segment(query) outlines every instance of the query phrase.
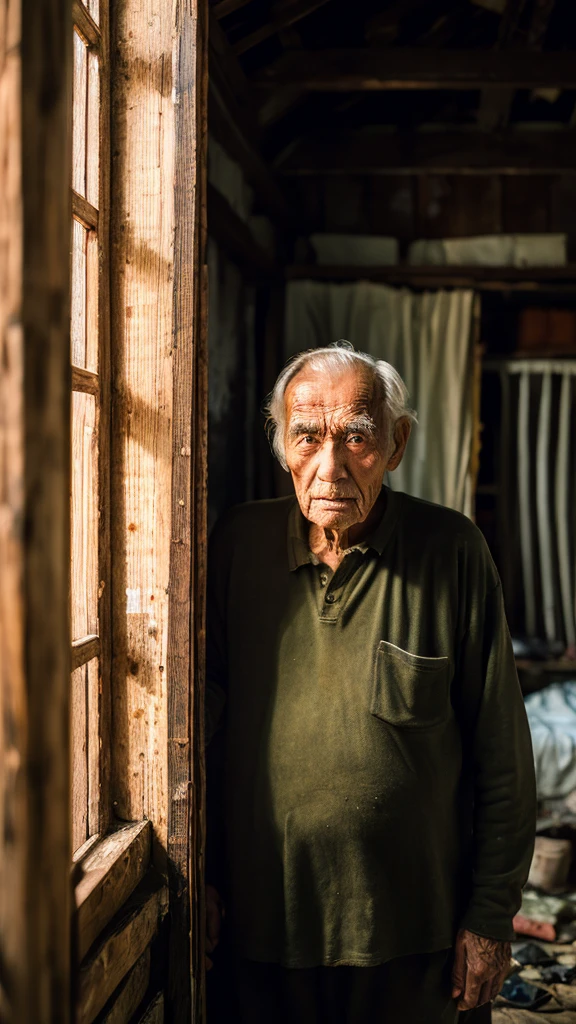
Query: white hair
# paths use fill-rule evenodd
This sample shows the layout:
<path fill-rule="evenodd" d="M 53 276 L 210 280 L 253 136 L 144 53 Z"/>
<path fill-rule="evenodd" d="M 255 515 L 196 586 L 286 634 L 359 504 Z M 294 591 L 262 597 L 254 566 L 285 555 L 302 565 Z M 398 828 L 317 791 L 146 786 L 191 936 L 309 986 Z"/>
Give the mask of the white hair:
<path fill-rule="evenodd" d="M 416 423 L 416 412 L 408 406 L 409 393 L 399 373 L 388 363 L 356 350 L 349 341 L 341 340 L 328 346 L 305 351 L 293 357 L 281 371 L 265 405 L 266 429 L 272 450 L 285 470 L 287 467 L 285 449 L 285 394 L 289 382 L 305 367 L 316 371 L 331 372 L 335 375 L 351 368 L 368 368 L 378 384 L 387 421 L 393 428 L 399 419 L 404 417 Z"/>

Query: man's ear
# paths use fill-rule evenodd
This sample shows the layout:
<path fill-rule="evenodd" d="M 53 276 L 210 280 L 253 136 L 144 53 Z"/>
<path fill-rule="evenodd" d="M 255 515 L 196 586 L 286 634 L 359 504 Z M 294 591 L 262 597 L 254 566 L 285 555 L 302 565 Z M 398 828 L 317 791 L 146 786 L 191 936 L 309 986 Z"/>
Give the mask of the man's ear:
<path fill-rule="evenodd" d="M 396 423 L 394 429 L 394 449 L 388 461 L 387 470 L 392 471 L 396 469 L 401 462 L 410 436 L 412 424 L 408 417 L 402 417 Z"/>

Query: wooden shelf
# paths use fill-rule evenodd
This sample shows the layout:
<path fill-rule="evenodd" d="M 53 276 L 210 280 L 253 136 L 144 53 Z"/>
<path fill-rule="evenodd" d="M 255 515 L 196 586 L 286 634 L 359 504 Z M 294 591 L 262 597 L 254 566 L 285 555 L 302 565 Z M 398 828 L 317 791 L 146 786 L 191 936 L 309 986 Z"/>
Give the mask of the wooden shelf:
<path fill-rule="evenodd" d="M 469 266 L 420 266 L 401 264 L 390 266 L 366 266 L 303 264 L 293 264 L 286 268 L 286 280 L 349 281 L 365 280 L 389 284 L 411 286 L 416 288 L 471 287 L 481 290 L 503 290 L 537 291 L 547 288 L 555 291 L 559 286 L 576 292 L 576 263 L 558 267 L 532 267 L 528 268 Z"/>
<path fill-rule="evenodd" d="M 526 671 L 535 674 L 540 674 L 546 672 L 564 672 L 572 674 L 576 677 L 576 661 L 566 660 L 551 660 L 547 661 L 541 660 L 523 659 L 516 659 L 516 666 L 518 670 Z"/>

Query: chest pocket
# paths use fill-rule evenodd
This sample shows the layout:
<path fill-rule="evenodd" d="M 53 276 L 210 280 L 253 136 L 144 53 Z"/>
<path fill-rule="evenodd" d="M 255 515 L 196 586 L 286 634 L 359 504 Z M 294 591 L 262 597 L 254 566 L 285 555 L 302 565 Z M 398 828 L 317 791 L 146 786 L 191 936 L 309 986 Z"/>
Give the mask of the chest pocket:
<path fill-rule="evenodd" d="M 450 715 L 450 665 L 448 657 L 424 657 L 412 654 L 386 641 L 380 641 L 376 653 L 372 697 L 370 710 L 373 715 L 395 726 L 417 729 L 429 728 L 442 724 Z"/>

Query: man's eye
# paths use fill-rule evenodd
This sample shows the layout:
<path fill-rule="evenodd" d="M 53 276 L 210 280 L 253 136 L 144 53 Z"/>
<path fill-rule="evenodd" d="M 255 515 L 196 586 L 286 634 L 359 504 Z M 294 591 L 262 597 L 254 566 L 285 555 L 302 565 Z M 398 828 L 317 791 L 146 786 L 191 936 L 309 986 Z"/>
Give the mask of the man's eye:
<path fill-rule="evenodd" d="M 315 443 L 315 439 L 313 435 L 304 435 L 301 439 L 302 444 L 307 444 L 307 445 Z"/>
<path fill-rule="evenodd" d="M 364 439 L 363 435 L 355 434 L 357 435 L 350 435 L 348 438 L 348 443 L 352 443 L 355 445 L 359 445 L 364 443 Z"/>

